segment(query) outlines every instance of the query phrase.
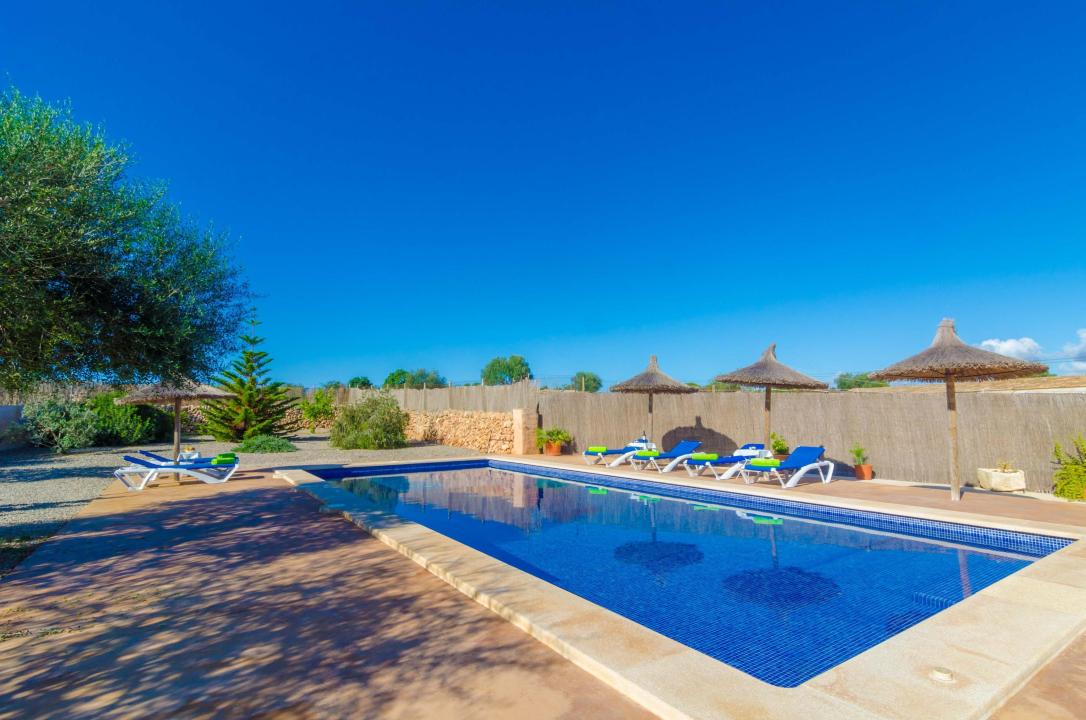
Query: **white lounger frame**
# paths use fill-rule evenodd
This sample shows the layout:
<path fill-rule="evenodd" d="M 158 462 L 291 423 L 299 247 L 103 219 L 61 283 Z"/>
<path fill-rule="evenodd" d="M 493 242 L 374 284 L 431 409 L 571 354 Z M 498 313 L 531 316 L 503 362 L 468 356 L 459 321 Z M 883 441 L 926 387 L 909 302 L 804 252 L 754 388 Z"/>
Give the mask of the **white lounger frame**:
<path fill-rule="evenodd" d="M 739 469 L 746 484 L 754 484 L 760 475 L 770 474 L 778 480 L 784 489 L 795 488 L 801 478 L 813 470 L 817 470 L 822 483 L 827 484 L 832 482 L 835 465 L 832 461 L 824 460 L 811 463 L 793 471 L 785 470 L 783 474 L 776 468 L 769 468 L 764 471 L 757 471 L 749 470 L 745 465 Z"/>
<path fill-rule="evenodd" d="M 621 455 L 614 460 L 607 464 L 607 467 L 617 467 L 626 463 L 632 463 L 634 455 L 645 450 L 654 450 L 658 448 L 654 443 L 649 442 L 646 447 L 637 447 Z"/>
<path fill-rule="evenodd" d="M 724 480 L 732 478 L 741 471 L 747 460 L 743 459 L 728 466 L 721 472 L 718 472 L 718 465 L 712 464 L 716 461 L 695 465 L 690 465 L 684 460 L 683 464 L 689 476 L 694 477 L 702 475 L 705 469 L 709 470 L 716 480 Z"/>
<path fill-rule="evenodd" d="M 733 452 L 730 457 L 737 457 L 746 458 L 728 466 L 723 472 L 717 472 L 718 466 L 713 464 L 718 461 L 702 463 L 692 466 L 687 462 L 693 454 L 685 455 L 666 466 L 662 472 L 669 472 L 681 462 L 690 477 L 700 476 L 707 467 L 716 480 L 725 480 L 733 477 L 740 472 L 747 461 L 767 454 L 763 449 L 746 449 L 740 448 Z"/>
<path fill-rule="evenodd" d="M 637 457 L 635 453 L 629 459 L 631 466 L 638 471 L 650 468 L 654 469 L 660 472 L 664 472 L 659 465 L 655 456 L 645 457 Z"/>
<path fill-rule="evenodd" d="M 115 477 L 123 483 L 129 491 L 141 491 L 156 480 L 160 474 L 178 474 L 196 479 L 208 484 L 226 483 L 239 468 L 240 463 L 218 466 L 228 471 L 222 475 L 206 466 L 198 469 L 181 465 L 163 465 L 153 468 L 135 465 L 120 468 L 114 472 Z M 139 482 L 133 482 L 129 479 L 134 476 L 139 478 Z"/>

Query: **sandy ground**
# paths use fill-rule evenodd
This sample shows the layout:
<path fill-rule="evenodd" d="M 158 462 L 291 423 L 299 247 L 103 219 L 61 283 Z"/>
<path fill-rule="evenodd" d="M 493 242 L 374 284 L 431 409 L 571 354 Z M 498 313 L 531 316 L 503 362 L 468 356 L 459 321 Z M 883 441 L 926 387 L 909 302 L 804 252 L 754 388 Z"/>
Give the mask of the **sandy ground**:
<path fill-rule="evenodd" d="M 250 473 L 221 486 L 165 483 L 153 492 L 130 494 L 114 484 L 0 584 L 0 718 L 243 717 L 278 718 L 366 717 L 371 718 L 641 718 L 649 715 L 536 641 L 343 520 L 319 514 L 311 499 L 266 475 Z"/>

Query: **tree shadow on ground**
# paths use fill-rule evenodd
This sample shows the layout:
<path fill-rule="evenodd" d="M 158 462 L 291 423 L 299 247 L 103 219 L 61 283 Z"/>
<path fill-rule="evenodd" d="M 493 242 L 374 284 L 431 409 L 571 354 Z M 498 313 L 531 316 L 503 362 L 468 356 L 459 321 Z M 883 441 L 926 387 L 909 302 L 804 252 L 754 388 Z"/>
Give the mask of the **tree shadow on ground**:
<path fill-rule="evenodd" d="M 0 606 L 0 637 L 8 637 L 0 663 L 0 706 L 16 717 L 51 716 L 73 718 L 112 716 L 248 717 L 284 713 L 294 717 L 402 714 L 434 702 L 430 716 L 470 716 L 476 703 L 493 702 L 504 678 L 520 678 L 521 688 L 506 700 L 510 716 L 531 708 L 532 693 L 524 693 L 524 676 L 563 662 L 534 642 L 342 519 L 318 514 L 314 500 L 275 486 L 240 487 L 188 499 L 170 500 L 127 511 L 78 518 L 2 582 L 4 606 Z"/>

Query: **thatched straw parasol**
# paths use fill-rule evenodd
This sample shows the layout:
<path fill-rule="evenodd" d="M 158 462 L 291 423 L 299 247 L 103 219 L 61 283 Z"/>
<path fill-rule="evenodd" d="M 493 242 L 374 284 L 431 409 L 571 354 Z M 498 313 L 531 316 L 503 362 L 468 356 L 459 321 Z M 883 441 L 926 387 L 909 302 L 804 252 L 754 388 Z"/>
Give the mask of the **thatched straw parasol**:
<path fill-rule="evenodd" d="M 727 374 L 718 375 L 714 380 L 718 382 L 760 387 L 765 388 L 764 411 L 765 424 L 764 433 L 766 448 L 770 449 L 772 388 L 803 389 L 826 389 L 828 385 L 795 370 L 778 361 L 775 352 L 776 343 L 772 343 L 756 363 Z"/>
<path fill-rule="evenodd" d="M 655 394 L 676 394 L 697 392 L 696 389 L 672 378 L 661 371 L 658 366 L 657 357 L 652 355 L 645 371 L 623 382 L 610 387 L 611 392 L 648 394 L 649 435 L 647 439 L 652 440 L 653 426 L 653 398 Z"/>
<path fill-rule="evenodd" d="M 160 384 L 148 386 L 135 390 L 129 394 L 116 400 L 116 404 L 157 404 L 174 405 L 173 459 L 177 458 L 180 452 L 181 432 L 181 405 L 204 399 L 218 399 L 230 397 L 230 393 L 204 384 L 199 384 L 189 380 L 184 380 L 177 383 Z"/>
<path fill-rule="evenodd" d="M 959 454 L 955 384 L 957 380 L 988 380 L 1029 376 L 1047 371 L 1047 365 L 1019 360 L 968 345 L 957 336 L 953 319 L 945 319 L 940 322 L 933 342 L 926 350 L 879 371 L 870 374 L 871 378 L 881 380 L 914 380 L 945 383 L 946 390 L 950 444 L 951 484 L 951 500 L 958 501 L 961 494 L 961 473 Z"/>

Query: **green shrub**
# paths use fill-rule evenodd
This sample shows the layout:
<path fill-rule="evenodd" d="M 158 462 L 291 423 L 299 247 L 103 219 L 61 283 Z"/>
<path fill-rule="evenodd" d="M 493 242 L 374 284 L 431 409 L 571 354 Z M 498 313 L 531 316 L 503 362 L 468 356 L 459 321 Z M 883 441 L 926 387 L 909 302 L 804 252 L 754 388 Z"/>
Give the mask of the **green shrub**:
<path fill-rule="evenodd" d="M 776 455 L 786 455 L 790 453 L 790 448 L 786 440 L 781 436 L 775 433 L 770 433 L 770 441 L 772 452 Z"/>
<path fill-rule="evenodd" d="M 92 411 L 96 417 L 96 429 L 93 444 L 100 446 L 124 446 L 141 444 L 169 439 L 172 433 L 173 421 L 171 414 L 153 406 L 137 405 L 116 405 L 115 400 L 124 394 L 119 391 L 96 394 L 86 399 L 83 404 L 88 409 Z"/>
<path fill-rule="evenodd" d="M 310 430 L 310 433 L 314 433 L 317 427 L 328 425 L 335 418 L 334 393 L 332 389 L 321 388 L 316 390 L 310 398 L 302 398 L 300 405 L 302 416 Z"/>
<path fill-rule="evenodd" d="M 233 452 L 244 453 L 273 453 L 292 452 L 298 450 L 293 444 L 284 438 L 268 435 L 256 435 L 245 439 L 242 443 L 233 448 Z"/>
<path fill-rule="evenodd" d="M 58 453 L 63 453 L 73 449 L 93 446 L 97 430 L 97 417 L 93 411 L 79 403 L 52 399 L 29 403 L 24 406 L 21 419 L 11 437 L 17 434 L 32 445 L 49 448 Z"/>
<path fill-rule="evenodd" d="M 555 442 L 563 444 L 567 444 L 571 442 L 572 438 L 566 430 L 557 427 L 553 427 L 545 430 L 540 428 L 536 429 L 536 445 L 538 449 L 543 449 L 546 443 L 551 442 Z"/>
<path fill-rule="evenodd" d="M 861 465 L 866 464 L 868 457 L 866 449 L 857 442 L 851 449 L 850 452 L 852 454 L 855 465 Z"/>
<path fill-rule="evenodd" d="M 1072 500 L 1083 500 L 1086 493 L 1086 438 L 1079 434 L 1072 442 L 1072 447 L 1070 451 L 1066 451 L 1059 443 L 1055 443 L 1054 458 L 1058 466 L 1054 474 L 1054 495 Z"/>
<path fill-rule="evenodd" d="M 407 445 L 405 433 L 408 418 L 406 413 L 401 410 L 396 400 L 385 392 L 365 399 L 360 403 L 346 406 L 342 408 L 331 429 L 330 442 L 335 447 L 343 449 L 382 449 L 403 447 Z"/>

